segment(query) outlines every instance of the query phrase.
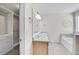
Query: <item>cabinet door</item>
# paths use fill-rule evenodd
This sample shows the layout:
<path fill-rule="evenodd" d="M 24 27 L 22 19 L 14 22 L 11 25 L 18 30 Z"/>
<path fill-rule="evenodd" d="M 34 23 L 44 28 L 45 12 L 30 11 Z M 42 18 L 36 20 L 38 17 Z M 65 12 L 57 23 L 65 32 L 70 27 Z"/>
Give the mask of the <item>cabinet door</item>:
<path fill-rule="evenodd" d="M 47 42 L 43 43 L 42 41 L 42 55 L 48 55 L 48 43 Z"/>
<path fill-rule="evenodd" d="M 48 43 L 46 42 L 33 42 L 33 55 L 47 55 L 48 53 Z"/>

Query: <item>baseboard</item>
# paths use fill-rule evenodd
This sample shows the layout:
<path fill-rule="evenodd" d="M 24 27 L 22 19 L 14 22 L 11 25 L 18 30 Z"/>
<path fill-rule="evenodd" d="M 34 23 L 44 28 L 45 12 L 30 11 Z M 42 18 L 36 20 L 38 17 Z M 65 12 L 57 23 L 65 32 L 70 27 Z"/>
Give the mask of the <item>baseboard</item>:
<path fill-rule="evenodd" d="M 13 43 L 13 47 L 17 47 L 15 46 L 19 45 L 19 42 L 18 42 L 14 44 Z"/>

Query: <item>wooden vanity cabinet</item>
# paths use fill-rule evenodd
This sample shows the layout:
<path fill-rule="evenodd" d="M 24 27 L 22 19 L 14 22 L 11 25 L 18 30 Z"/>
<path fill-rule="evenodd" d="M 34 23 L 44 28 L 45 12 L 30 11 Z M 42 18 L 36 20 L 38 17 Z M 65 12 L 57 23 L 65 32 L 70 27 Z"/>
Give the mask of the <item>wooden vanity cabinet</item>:
<path fill-rule="evenodd" d="M 33 55 L 48 55 L 48 42 L 37 41 L 33 41 Z"/>

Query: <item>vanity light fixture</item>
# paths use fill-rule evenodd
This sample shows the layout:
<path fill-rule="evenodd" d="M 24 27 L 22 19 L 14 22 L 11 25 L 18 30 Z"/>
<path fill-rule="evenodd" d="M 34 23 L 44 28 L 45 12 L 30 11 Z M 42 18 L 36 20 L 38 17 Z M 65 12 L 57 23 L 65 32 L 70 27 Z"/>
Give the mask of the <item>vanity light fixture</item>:
<path fill-rule="evenodd" d="M 38 11 L 35 16 L 35 17 L 37 20 L 41 20 L 41 17 Z"/>

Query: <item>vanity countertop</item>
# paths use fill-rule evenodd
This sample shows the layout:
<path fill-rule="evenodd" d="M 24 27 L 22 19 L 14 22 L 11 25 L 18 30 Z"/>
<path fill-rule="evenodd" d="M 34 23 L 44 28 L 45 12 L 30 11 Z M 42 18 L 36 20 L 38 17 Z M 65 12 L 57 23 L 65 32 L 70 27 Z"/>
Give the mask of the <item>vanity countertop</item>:
<path fill-rule="evenodd" d="M 31 41 L 38 42 L 48 42 L 50 40 L 46 39 L 45 40 L 39 39 L 35 39 L 34 41 L 34 39 Z"/>
<path fill-rule="evenodd" d="M 48 38 L 48 34 L 46 33 L 37 33 L 33 34 L 33 40 L 31 41 L 38 42 L 48 42 L 49 41 Z"/>

